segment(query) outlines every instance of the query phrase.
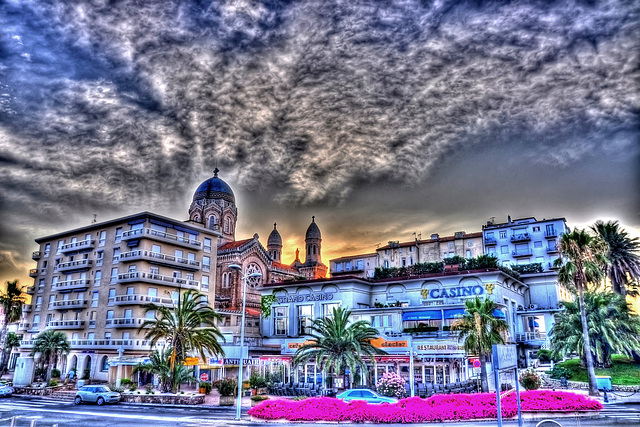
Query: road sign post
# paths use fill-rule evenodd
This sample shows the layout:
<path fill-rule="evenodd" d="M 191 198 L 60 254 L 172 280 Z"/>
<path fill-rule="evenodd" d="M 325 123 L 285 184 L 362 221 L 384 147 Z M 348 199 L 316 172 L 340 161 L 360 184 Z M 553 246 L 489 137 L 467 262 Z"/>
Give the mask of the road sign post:
<path fill-rule="evenodd" d="M 501 370 L 513 370 L 515 374 L 518 414 L 518 425 L 522 427 L 523 423 L 522 420 L 520 398 L 517 370 L 517 350 L 515 345 L 493 345 L 493 365 L 495 381 L 497 404 L 497 413 L 498 427 L 503 427 L 502 420 L 500 394 L 501 388 L 499 374 Z"/>

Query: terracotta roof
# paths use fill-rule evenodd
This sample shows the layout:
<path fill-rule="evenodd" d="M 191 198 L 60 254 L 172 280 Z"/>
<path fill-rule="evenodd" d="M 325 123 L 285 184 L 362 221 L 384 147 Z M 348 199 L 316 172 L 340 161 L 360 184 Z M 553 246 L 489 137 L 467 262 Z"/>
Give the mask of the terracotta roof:
<path fill-rule="evenodd" d="M 273 261 L 275 262 L 272 262 L 272 267 L 275 268 L 283 270 L 292 271 L 296 271 L 296 269 L 288 265 L 277 262 Z"/>
<path fill-rule="evenodd" d="M 218 251 L 225 250 L 234 249 L 239 247 L 253 240 L 251 237 L 250 239 L 248 239 L 237 241 L 227 243 L 223 245 L 218 248 Z"/>
<path fill-rule="evenodd" d="M 476 238 L 481 238 L 484 234 L 481 232 L 475 232 L 473 233 L 467 233 L 461 237 L 450 236 L 440 237 L 436 239 L 427 239 L 419 240 L 416 244 L 419 244 L 442 241 L 451 241 L 463 239 Z M 417 241 L 410 241 L 408 242 L 403 242 L 393 246 L 395 247 L 406 247 L 415 246 Z M 385 246 L 378 248 L 377 251 L 388 249 L 392 249 L 390 245 L 385 245 Z"/>
<path fill-rule="evenodd" d="M 330 262 L 338 262 L 343 260 L 347 260 L 356 258 L 367 257 L 377 256 L 377 253 L 365 253 L 367 254 L 363 254 L 344 256 L 339 258 L 331 259 Z"/>

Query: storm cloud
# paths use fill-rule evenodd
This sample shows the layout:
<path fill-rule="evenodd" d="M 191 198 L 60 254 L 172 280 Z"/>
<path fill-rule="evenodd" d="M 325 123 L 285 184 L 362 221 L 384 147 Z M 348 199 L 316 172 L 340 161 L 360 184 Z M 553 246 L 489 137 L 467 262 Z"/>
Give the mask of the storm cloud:
<path fill-rule="evenodd" d="M 428 180 L 446 156 L 483 146 L 516 146 L 527 163 L 570 168 L 597 150 L 612 156 L 636 156 L 639 128 L 640 4 L 635 1 L 325 1 L 128 1 L 5 1 L 0 7 L 0 199 L 3 218 L 24 218 L 53 227 L 79 212 L 120 212 L 128 208 L 166 211 L 186 202 L 194 186 L 217 165 L 243 191 L 268 193 L 272 201 L 287 206 L 341 205 L 365 183 L 377 182 L 411 188 Z"/>

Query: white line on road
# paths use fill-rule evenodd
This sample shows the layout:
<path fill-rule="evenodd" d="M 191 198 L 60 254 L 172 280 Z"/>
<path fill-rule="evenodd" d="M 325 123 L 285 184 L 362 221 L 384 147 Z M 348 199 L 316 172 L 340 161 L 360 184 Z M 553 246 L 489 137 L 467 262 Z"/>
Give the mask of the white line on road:
<path fill-rule="evenodd" d="M 137 419 L 157 421 L 194 421 L 194 417 L 178 417 L 172 416 L 166 417 L 152 416 L 148 416 L 136 414 L 127 415 L 123 414 L 106 413 L 100 412 L 99 413 L 79 411 L 62 410 L 22 407 L 19 410 L 36 411 L 42 412 L 43 410 L 49 413 L 55 413 L 70 414 L 92 416 L 115 418 L 124 418 L 129 419 L 133 418 Z"/>

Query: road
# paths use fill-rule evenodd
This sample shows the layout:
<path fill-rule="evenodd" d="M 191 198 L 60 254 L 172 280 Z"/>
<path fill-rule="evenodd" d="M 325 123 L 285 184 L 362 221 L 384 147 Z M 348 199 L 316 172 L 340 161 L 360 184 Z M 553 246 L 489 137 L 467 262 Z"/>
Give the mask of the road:
<path fill-rule="evenodd" d="M 51 427 L 57 424 L 60 427 L 137 426 L 141 425 L 162 427 L 177 426 L 186 427 L 251 426 L 276 426 L 284 424 L 250 422 L 245 413 L 243 421 L 234 421 L 235 412 L 233 408 L 172 408 L 159 406 L 109 405 L 101 407 L 94 405 L 75 405 L 71 402 L 64 402 L 40 399 L 13 398 L 0 399 L 0 426 L 11 426 L 11 417 L 16 417 L 16 427 L 29 427 L 32 420 L 36 420 L 36 427 Z M 640 404 L 616 404 L 607 406 L 599 418 L 591 419 L 584 418 L 576 419 L 567 418 L 558 420 L 563 427 L 591 426 L 596 427 L 611 425 L 640 425 Z M 491 427 L 496 426 L 495 422 L 453 423 L 456 427 L 468 426 Z M 431 423 L 426 425 L 430 427 L 446 426 L 451 427 L 452 423 Z M 525 427 L 535 427 L 539 421 L 525 421 Z M 505 427 L 515 427 L 518 423 L 510 420 L 504 423 Z M 298 427 L 317 427 L 317 424 L 294 424 Z"/>

